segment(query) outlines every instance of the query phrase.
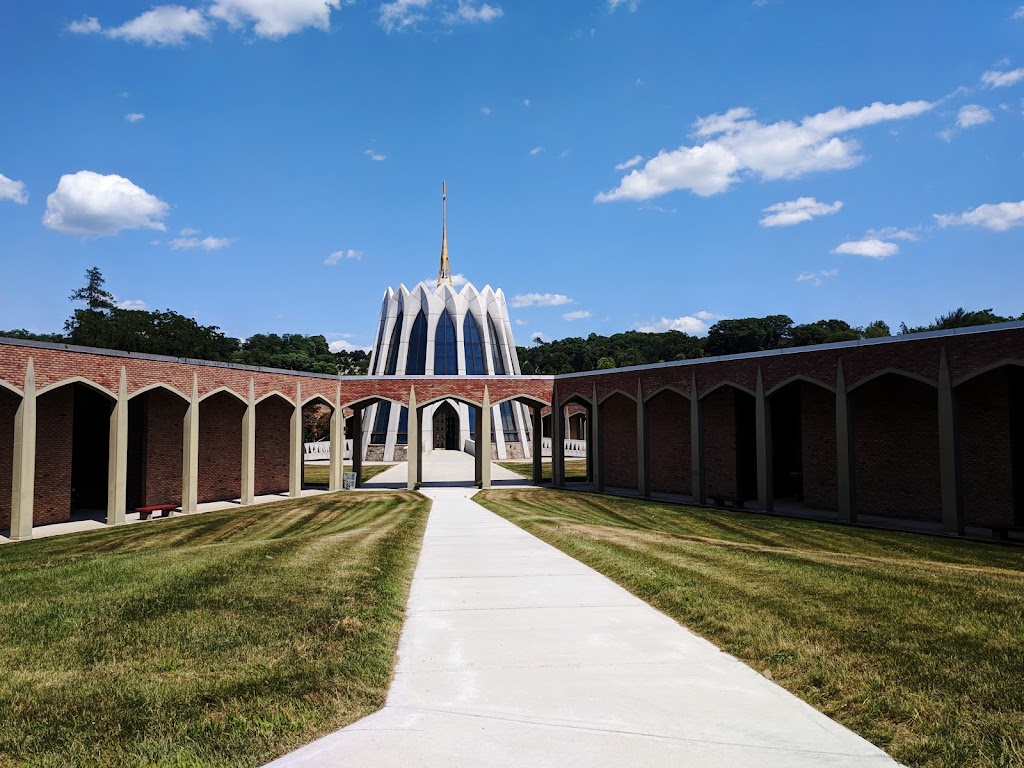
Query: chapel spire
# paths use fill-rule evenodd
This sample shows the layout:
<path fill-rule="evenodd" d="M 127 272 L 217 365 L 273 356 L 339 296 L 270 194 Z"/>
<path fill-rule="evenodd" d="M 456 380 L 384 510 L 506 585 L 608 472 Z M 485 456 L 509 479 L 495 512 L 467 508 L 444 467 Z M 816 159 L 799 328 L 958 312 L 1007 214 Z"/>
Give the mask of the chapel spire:
<path fill-rule="evenodd" d="M 442 183 L 442 239 L 440 263 L 437 282 L 437 287 L 441 286 L 443 282 L 447 282 L 451 286 L 453 286 L 449 263 L 446 230 L 446 185 L 444 181 Z"/>

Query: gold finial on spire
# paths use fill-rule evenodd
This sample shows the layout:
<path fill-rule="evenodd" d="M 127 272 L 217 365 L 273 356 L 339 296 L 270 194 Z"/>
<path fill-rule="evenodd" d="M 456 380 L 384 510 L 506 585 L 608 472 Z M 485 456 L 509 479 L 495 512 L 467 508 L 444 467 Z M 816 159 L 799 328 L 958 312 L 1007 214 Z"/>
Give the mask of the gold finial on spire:
<path fill-rule="evenodd" d="M 442 185 L 442 203 L 443 215 L 442 238 L 440 264 L 437 283 L 437 287 L 441 286 L 443 282 L 447 282 L 450 286 L 454 286 L 450 272 L 446 232 L 446 184 L 443 180 Z"/>

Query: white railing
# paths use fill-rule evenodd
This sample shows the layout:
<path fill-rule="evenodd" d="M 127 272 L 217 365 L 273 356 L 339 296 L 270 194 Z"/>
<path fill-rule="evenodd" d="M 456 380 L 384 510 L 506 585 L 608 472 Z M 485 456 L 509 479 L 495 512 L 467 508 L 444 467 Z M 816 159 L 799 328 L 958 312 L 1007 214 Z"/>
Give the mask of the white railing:
<path fill-rule="evenodd" d="M 310 442 L 304 443 L 304 458 L 308 461 L 330 461 L 330 441 L 324 440 L 324 441 Z M 352 454 L 352 449 L 353 441 L 349 439 L 344 442 L 344 459 L 350 459 Z"/>
<path fill-rule="evenodd" d="M 586 440 L 564 439 L 564 456 L 574 458 L 586 458 Z M 551 438 L 547 437 L 542 437 L 542 457 L 551 457 Z"/>

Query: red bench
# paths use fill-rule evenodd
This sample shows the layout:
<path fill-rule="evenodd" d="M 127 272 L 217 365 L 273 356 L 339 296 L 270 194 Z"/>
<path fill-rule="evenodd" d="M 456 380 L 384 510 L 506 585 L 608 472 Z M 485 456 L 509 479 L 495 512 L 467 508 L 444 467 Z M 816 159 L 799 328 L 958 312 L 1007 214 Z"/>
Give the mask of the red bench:
<path fill-rule="evenodd" d="M 160 512 L 162 517 L 169 517 L 172 511 L 178 508 L 178 505 L 174 504 L 162 504 L 136 508 L 135 511 L 140 514 L 140 520 L 148 520 L 154 512 Z"/>

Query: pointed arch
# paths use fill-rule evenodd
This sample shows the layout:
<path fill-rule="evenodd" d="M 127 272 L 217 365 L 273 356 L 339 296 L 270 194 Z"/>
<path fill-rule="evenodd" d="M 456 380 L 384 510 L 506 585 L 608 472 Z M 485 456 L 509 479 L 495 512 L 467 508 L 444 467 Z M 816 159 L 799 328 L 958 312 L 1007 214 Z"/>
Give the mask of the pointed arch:
<path fill-rule="evenodd" d="M 463 325 L 465 367 L 467 375 L 484 375 L 488 373 L 486 365 L 485 348 L 479 325 L 472 312 L 467 311 Z"/>
<path fill-rule="evenodd" d="M 456 332 L 455 326 L 447 306 L 440 315 L 435 332 L 434 357 L 434 364 L 433 373 L 438 376 L 458 374 L 458 356 Z"/>
<path fill-rule="evenodd" d="M 427 321 L 426 316 L 421 308 L 413 323 L 409 336 L 409 342 L 405 370 L 405 375 L 425 375 L 425 370 L 427 339 Z"/>

